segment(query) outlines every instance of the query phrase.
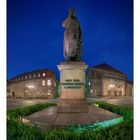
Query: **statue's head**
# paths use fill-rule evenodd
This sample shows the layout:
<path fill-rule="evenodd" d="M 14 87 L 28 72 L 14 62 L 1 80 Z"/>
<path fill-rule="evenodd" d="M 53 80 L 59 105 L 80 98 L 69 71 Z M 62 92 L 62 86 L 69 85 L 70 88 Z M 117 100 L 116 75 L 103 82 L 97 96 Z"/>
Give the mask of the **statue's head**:
<path fill-rule="evenodd" d="M 71 17 L 75 16 L 75 11 L 74 7 L 73 7 L 69 9 L 69 16 Z"/>

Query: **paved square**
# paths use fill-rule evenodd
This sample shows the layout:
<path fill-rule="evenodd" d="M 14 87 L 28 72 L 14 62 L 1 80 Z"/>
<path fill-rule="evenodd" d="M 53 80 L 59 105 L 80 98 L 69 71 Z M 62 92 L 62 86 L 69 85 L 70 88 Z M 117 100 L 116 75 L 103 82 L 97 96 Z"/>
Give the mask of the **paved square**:
<path fill-rule="evenodd" d="M 120 117 L 120 116 L 116 114 L 103 109 L 95 106 L 89 106 L 89 112 L 87 113 L 57 113 L 57 106 L 53 107 L 50 107 L 35 113 L 29 116 L 28 116 L 24 118 L 35 124 L 43 129 L 48 129 L 61 128 L 68 125 L 89 124 L 91 124 L 104 121 L 109 120 Z"/>

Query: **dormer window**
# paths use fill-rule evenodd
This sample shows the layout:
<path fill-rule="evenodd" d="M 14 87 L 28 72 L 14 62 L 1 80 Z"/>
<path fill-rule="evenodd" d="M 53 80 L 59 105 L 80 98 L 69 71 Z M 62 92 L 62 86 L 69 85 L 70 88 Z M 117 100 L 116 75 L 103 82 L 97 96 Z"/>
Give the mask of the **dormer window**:
<path fill-rule="evenodd" d="M 43 73 L 43 77 L 47 76 L 45 75 L 47 74 Z"/>

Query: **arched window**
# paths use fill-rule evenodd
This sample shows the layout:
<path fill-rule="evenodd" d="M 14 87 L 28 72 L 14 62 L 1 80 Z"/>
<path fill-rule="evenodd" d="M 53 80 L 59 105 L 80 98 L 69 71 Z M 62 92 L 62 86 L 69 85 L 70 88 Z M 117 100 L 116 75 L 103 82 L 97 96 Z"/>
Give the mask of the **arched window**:
<path fill-rule="evenodd" d="M 42 80 L 42 86 L 45 86 L 45 80 Z"/>
<path fill-rule="evenodd" d="M 51 86 L 51 84 L 52 84 L 50 79 L 48 80 L 47 81 L 47 86 Z"/>

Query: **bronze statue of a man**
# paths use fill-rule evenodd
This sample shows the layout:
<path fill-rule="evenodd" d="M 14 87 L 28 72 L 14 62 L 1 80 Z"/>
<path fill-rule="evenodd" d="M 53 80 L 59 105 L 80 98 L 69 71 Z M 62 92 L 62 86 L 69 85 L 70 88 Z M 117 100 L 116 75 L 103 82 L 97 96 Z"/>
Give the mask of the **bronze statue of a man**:
<path fill-rule="evenodd" d="M 82 49 L 81 51 L 82 47 L 81 34 L 80 24 L 76 16 L 75 17 L 75 13 L 74 8 L 72 8 L 69 10 L 69 14 L 68 17 L 64 20 L 62 25 L 65 29 L 64 38 L 64 54 L 65 60 L 66 62 L 77 61 L 81 61 L 81 57 Z"/>

